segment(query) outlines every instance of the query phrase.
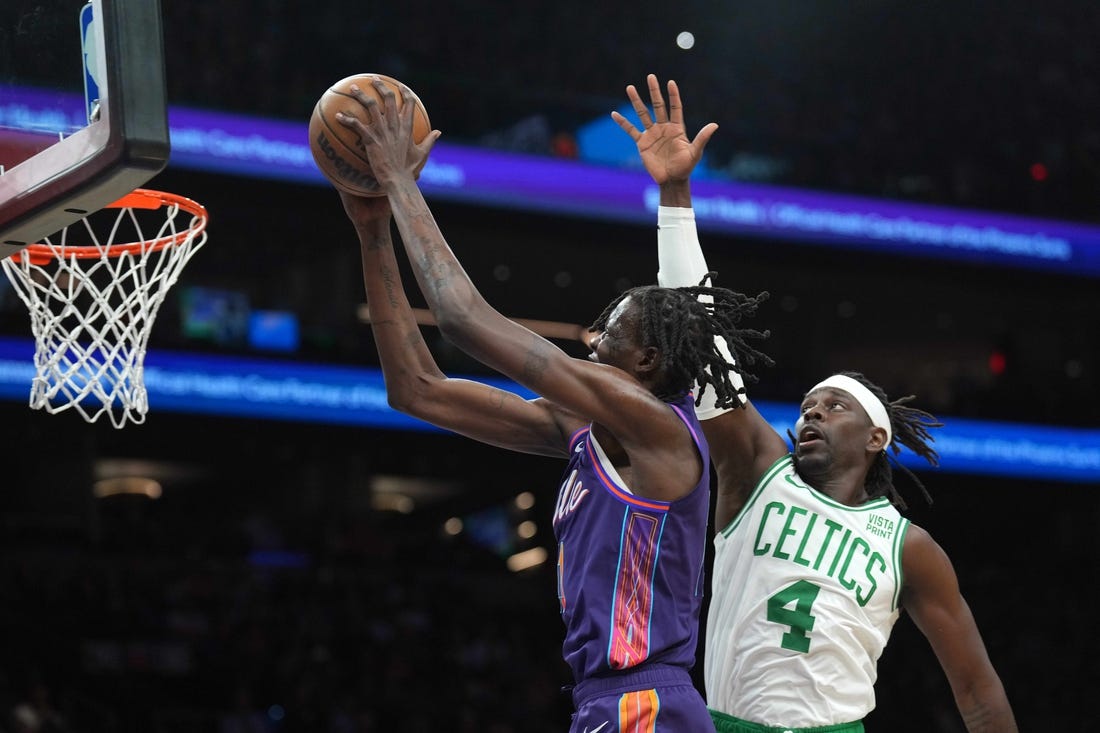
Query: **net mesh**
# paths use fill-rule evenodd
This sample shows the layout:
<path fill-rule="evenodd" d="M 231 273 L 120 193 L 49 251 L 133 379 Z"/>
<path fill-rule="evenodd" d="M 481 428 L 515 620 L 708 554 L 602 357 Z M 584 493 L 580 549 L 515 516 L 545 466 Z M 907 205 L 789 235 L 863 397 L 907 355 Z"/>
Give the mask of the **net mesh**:
<path fill-rule="evenodd" d="M 167 293 L 193 255 L 206 242 L 206 210 L 198 204 L 185 198 L 141 189 L 100 211 L 0 262 L 13 287 L 28 308 L 36 346 L 29 407 L 53 413 L 73 409 L 91 423 L 106 415 L 115 428 L 144 422 L 149 407 L 144 378 L 144 359 L 151 328 Z"/>

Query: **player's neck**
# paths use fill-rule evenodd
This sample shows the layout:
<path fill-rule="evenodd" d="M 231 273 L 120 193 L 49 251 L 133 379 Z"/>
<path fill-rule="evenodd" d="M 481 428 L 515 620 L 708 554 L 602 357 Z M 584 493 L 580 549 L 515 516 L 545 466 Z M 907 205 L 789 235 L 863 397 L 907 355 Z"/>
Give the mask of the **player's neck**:
<path fill-rule="evenodd" d="M 845 472 L 841 474 L 820 476 L 803 476 L 804 480 L 817 491 L 846 506 L 859 506 L 866 503 L 870 499 L 864 484 L 865 475 Z"/>

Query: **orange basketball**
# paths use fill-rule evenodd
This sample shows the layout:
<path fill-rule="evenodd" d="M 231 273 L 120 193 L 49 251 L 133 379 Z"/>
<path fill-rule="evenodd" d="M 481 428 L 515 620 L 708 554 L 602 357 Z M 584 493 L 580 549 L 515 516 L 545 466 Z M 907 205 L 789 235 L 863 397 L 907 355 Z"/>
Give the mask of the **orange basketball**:
<path fill-rule="evenodd" d="M 363 119 L 364 108 L 351 94 L 350 88 L 354 83 L 364 92 L 383 102 L 371 83 L 371 74 L 357 74 L 341 80 L 326 90 L 317 103 L 312 114 L 309 126 L 310 148 L 318 168 L 335 187 L 351 194 L 363 196 L 379 196 L 384 195 L 372 173 L 363 143 L 356 132 L 340 123 L 335 116 L 338 111 Z M 413 140 L 419 144 L 430 132 L 431 128 L 425 108 L 419 98 L 413 94 L 416 107 L 413 118 Z M 395 92 L 398 110 L 404 105 L 398 81 L 388 76 L 377 74 L 380 79 Z"/>

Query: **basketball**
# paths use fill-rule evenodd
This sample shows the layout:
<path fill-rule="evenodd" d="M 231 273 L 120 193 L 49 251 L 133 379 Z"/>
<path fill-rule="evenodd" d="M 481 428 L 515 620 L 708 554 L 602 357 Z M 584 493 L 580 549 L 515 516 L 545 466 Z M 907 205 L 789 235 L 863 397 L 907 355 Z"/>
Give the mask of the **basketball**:
<path fill-rule="evenodd" d="M 350 87 L 355 83 L 365 94 L 372 95 L 382 104 L 382 100 L 373 86 L 370 74 L 357 74 L 343 79 L 330 86 L 322 95 L 315 106 L 309 125 L 310 148 L 318 168 L 335 187 L 348 193 L 361 196 L 379 196 L 384 195 L 372 173 L 363 143 L 356 132 L 340 123 L 336 118 L 336 113 L 341 112 L 364 119 L 365 110 L 351 93 Z M 413 140 L 418 144 L 432 131 L 424 105 L 414 92 Z M 398 81 L 388 76 L 377 74 L 380 79 L 395 92 L 398 109 L 402 108 L 403 102 Z"/>

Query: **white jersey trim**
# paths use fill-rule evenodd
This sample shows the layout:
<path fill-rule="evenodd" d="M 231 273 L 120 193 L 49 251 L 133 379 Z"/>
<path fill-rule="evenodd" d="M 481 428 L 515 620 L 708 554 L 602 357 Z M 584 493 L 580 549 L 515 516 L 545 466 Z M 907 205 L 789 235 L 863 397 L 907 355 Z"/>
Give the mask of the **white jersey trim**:
<path fill-rule="evenodd" d="M 595 454 L 601 466 L 608 477 L 615 485 L 619 489 L 628 494 L 633 495 L 633 493 L 623 480 L 595 437 L 591 430 L 589 430 L 589 440 Z"/>

